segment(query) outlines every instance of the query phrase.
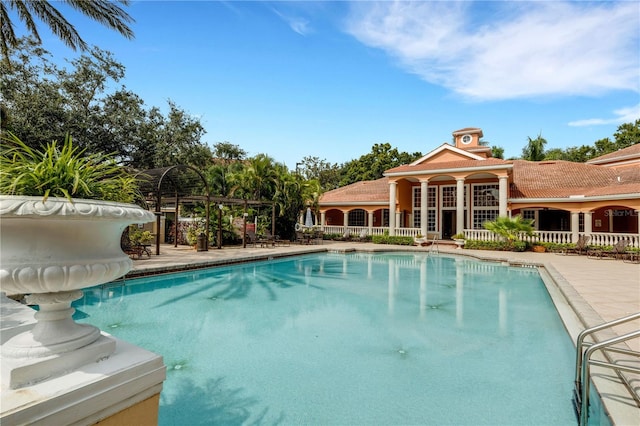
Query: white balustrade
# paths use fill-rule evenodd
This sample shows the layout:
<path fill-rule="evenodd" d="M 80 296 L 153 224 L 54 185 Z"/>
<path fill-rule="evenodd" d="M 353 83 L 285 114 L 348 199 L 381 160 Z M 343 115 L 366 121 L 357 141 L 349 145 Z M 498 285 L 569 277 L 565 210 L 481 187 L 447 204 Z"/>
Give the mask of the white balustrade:
<path fill-rule="evenodd" d="M 640 234 L 616 233 L 591 233 L 591 238 L 588 245 L 605 245 L 612 246 L 622 239 L 627 239 L 631 241 L 630 247 L 640 248 Z M 535 231 L 534 236 L 528 236 L 523 234 L 520 236 L 523 241 L 562 244 L 572 243 L 572 235 L 571 231 Z M 469 240 L 498 241 L 500 237 L 488 230 L 482 229 L 464 229 L 465 238 Z M 352 235 L 359 235 L 363 229 L 369 229 L 369 235 L 383 235 L 390 228 L 386 227 L 374 227 L 370 228 L 363 226 L 349 226 Z M 420 228 L 396 228 L 395 236 L 416 237 L 420 232 Z M 330 226 L 324 225 L 323 229 L 326 234 L 344 234 L 345 226 Z"/>

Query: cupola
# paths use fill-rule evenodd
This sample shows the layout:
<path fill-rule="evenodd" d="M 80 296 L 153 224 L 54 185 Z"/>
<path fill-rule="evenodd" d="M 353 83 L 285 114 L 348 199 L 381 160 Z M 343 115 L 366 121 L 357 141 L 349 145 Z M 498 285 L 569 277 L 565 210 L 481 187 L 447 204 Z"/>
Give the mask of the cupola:
<path fill-rule="evenodd" d="M 455 147 L 482 156 L 486 158 L 491 157 L 491 148 L 481 144 L 481 139 L 483 135 L 482 129 L 469 127 L 454 131 L 453 136 Z"/>

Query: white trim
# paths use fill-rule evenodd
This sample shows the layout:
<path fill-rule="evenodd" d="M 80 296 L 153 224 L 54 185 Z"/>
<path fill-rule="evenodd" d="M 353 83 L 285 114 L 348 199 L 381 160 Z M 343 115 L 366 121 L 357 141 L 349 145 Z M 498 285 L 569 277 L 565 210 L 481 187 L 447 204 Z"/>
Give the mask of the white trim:
<path fill-rule="evenodd" d="M 606 201 L 613 200 L 636 199 L 640 199 L 640 193 L 634 193 L 630 194 L 619 194 L 613 195 L 591 196 L 582 196 L 580 197 L 572 196 L 560 198 L 510 198 L 508 202 L 515 203 L 547 202 L 572 203 L 590 201 Z"/>
<path fill-rule="evenodd" d="M 320 207 L 326 207 L 331 206 L 338 207 L 343 206 L 341 207 L 348 206 L 369 206 L 387 208 L 389 207 L 389 200 L 384 201 L 370 202 L 363 201 L 359 202 L 348 201 L 340 202 L 325 202 L 319 203 Z"/>
<path fill-rule="evenodd" d="M 483 166 L 479 166 L 459 168 L 439 169 L 428 169 L 416 171 L 399 172 L 391 173 L 384 173 L 384 176 L 388 177 L 393 176 L 401 177 L 404 176 L 415 176 L 421 174 L 441 174 L 461 172 L 470 172 L 500 170 L 507 170 L 513 168 L 513 164 L 499 164 L 501 165 Z"/>
<path fill-rule="evenodd" d="M 448 150 L 452 152 L 469 158 L 475 160 L 486 160 L 486 158 L 468 152 L 451 145 L 445 143 L 428 153 L 419 159 L 409 164 L 409 166 L 415 166 L 420 164 L 443 151 Z"/>
<path fill-rule="evenodd" d="M 635 153 L 631 154 L 622 155 L 617 157 L 613 157 L 605 159 L 594 159 L 586 161 L 586 164 L 592 164 L 596 165 L 597 164 L 616 163 L 620 162 L 624 160 L 636 160 L 629 163 L 640 161 L 640 154 Z"/>

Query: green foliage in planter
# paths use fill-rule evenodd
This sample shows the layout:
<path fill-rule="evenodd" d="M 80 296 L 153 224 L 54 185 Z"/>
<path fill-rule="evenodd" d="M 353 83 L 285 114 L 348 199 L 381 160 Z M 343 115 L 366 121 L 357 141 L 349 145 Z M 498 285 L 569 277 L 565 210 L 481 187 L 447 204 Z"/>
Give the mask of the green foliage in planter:
<path fill-rule="evenodd" d="M 11 133 L 3 137 L 0 147 L 0 193 L 8 195 L 43 196 L 43 202 L 49 197 L 65 197 L 71 202 L 73 198 L 93 199 L 132 203 L 138 194 L 138 187 L 136 179 L 127 173 L 125 169 L 117 164 L 113 156 L 102 154 L 87 154 L 73 145 L 71 136 L 67 135 L 61 147 L 55 140 L 45 146 L 43 150 L 32 149 Z"/>
<path fill-rule="evenodd" d="M 413 237 L 396 236 L 382 235 L 375 235 L 371 237 L 371 241 L 376 244 L 380 244 L 403 245 L 413 245 L 413 241 L 414 241 Z"/>
<path fill-rule="evenodd" d="M 465 239 L 465 234 L 463 233 L 457 233 L 450 238 L 454 240 L 461 239 Z"/>
<path fill-rule="evenodd" d="M 137 225 L 129 225 L 129 239 L 133 245 L 139 245 L 150 244 L 153 242 L 154 238 L 153 234 L 149 231 L 144 231 L 138 228 Z"/>

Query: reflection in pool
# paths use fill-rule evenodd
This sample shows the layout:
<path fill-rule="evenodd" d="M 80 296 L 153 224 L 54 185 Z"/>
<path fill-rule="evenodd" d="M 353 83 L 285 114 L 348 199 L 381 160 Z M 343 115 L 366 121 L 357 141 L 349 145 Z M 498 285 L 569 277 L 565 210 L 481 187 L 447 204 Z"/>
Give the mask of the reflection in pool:
<path fill-rule="evenodd" d="M 168 372 L 161 397 L 160 420 L 161 425 L 228 424 L 492 424 L 568 425 L 576 423 L 570 400 L 573 382 L 574 350 L 537 270 L 428 254 L 333 254 L 329 253 L 143 278 L 85 290 L 85 297 L 74 304 L 80 322 L 88 322 L 118 337 L 163 355 Z"/>

